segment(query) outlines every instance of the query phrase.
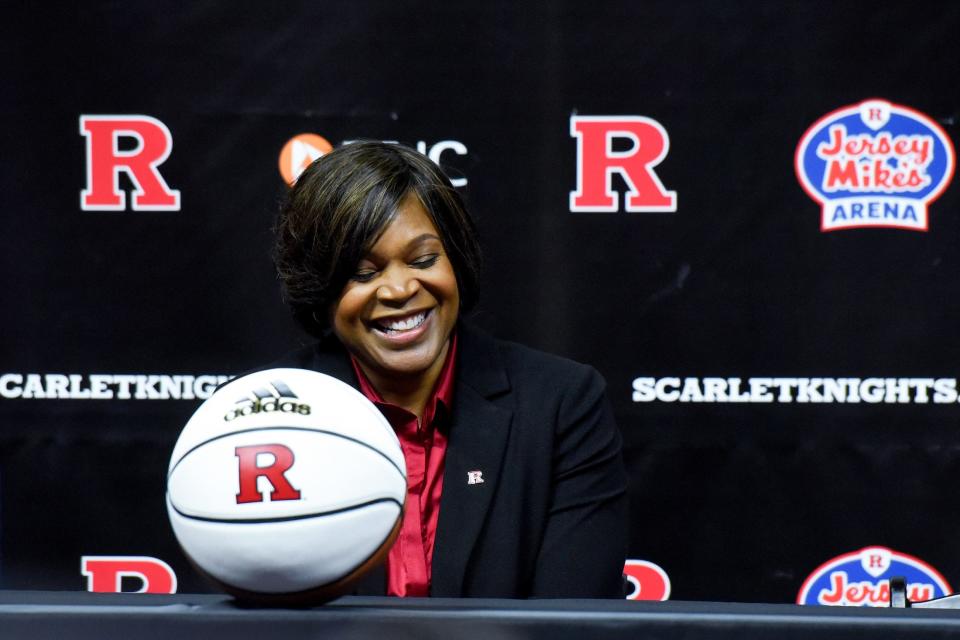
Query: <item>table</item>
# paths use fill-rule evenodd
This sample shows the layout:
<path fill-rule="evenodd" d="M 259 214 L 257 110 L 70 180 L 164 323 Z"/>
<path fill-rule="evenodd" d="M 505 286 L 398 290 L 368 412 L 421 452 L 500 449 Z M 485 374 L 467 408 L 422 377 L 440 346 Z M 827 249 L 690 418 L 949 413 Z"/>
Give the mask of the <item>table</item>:
<path fill-rule="evenodd" d="M 482 599 L 399 599 L 380 597 L 345 597 L 314 609 L 254 609 L 241 607 L 228 596 L 204 594 L 153 595 L 143 594 L 99 594 L 76 592 L 0 591 L 0 638 L 52 639 L 57 638 L 146 640 L 156 638 L 219 640 L 266 639 L 380 640 L 429 639 L 484 640 L 645 639 L 718 639 L 867 638 L 960 638 L 960 610 L 834 608 L 775 604 L 558 600 L 525 601 Z"/>

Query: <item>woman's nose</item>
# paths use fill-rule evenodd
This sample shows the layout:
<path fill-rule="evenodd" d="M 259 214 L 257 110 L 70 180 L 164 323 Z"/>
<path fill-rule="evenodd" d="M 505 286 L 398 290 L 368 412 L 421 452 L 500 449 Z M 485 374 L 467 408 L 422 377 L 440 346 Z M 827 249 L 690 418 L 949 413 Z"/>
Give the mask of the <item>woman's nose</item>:
<path fill-rule="evenodd" d="M 387 303 L 400 303 L 404 302 L 415 295 L 418 291 L 420 287 L 419 280 L 411 275 L 404 269 L 388 269 L 386 272 L 382 281 L 376 292 L 378 300 Z"/>

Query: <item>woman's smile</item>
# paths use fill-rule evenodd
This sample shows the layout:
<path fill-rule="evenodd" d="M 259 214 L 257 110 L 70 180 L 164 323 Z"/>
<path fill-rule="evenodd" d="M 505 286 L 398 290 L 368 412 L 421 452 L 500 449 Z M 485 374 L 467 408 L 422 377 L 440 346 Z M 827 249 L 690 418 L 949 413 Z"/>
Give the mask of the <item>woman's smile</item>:
<path fill-rule="evenodd" d="M 415 340 L 427 331 L 427 323 L 431 315 L 431 310 L 426 310 L 405 315 L 380 318 L 371 322 L 372 329 L 385 339 L 395 343 L 407 343 Z"/>
<path fill-rule="evenodd" d="M 391 333 L 406 332 L 421 326 L 426 318 L 428 311 L 420 311 L 404 316 L 387 317 L 376 319 L 372 321 L 374 328 L 382 331 Z"/>

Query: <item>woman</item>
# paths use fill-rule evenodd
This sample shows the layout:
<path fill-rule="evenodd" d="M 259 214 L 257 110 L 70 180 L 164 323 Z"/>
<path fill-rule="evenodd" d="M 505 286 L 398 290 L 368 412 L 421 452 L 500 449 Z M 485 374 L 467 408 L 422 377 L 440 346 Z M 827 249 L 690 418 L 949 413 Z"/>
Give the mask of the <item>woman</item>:
<path fill-rule="evenodd" d="M 626 529 L 625 484 L 620 441 L 599 375 L 589 367 L 493 338 L 464 321 L 461 315 L 476 302 L 480 253 L 472 221 L 446 176 L 425 156 L 397 144 L 358 142 L 338 149 L 313 162 L 292 187 L 277 224 L 276 262 L 289 304 L 301 326 L 320 339 L 316 345 L 290 354 L 274 366 L 301 367 L 329 374 L 357 387 L 379 407 L 398 433 L 408 468 L 408 494 L 400 533 L 387 558 L 385 571 L 368 576 L 359 592 L 405 596 L 556 597 L 623 597 L 622 575 Z"/>

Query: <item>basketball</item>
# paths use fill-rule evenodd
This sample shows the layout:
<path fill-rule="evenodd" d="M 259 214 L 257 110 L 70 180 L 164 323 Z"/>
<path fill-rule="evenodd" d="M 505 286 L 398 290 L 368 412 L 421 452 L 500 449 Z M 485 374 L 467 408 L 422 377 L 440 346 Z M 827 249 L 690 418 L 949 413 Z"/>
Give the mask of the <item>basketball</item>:
<path fill-rule="evenodd" d="M 377 408 L 355 389 L 331 376 L 302 369 L 271 369 L 239 377 L 220 388 L 196 410 L 181 433 L 172 453 L 167 476 L 167 508 L 174 534 L 191 562 L 204 574 L 238 598 L 262 604 L 314 604 L 340 596 L 365 573 L 384 559 L 399 529 L 406 490 L 406 473 L 403 455 L 396 434 Z"/>

